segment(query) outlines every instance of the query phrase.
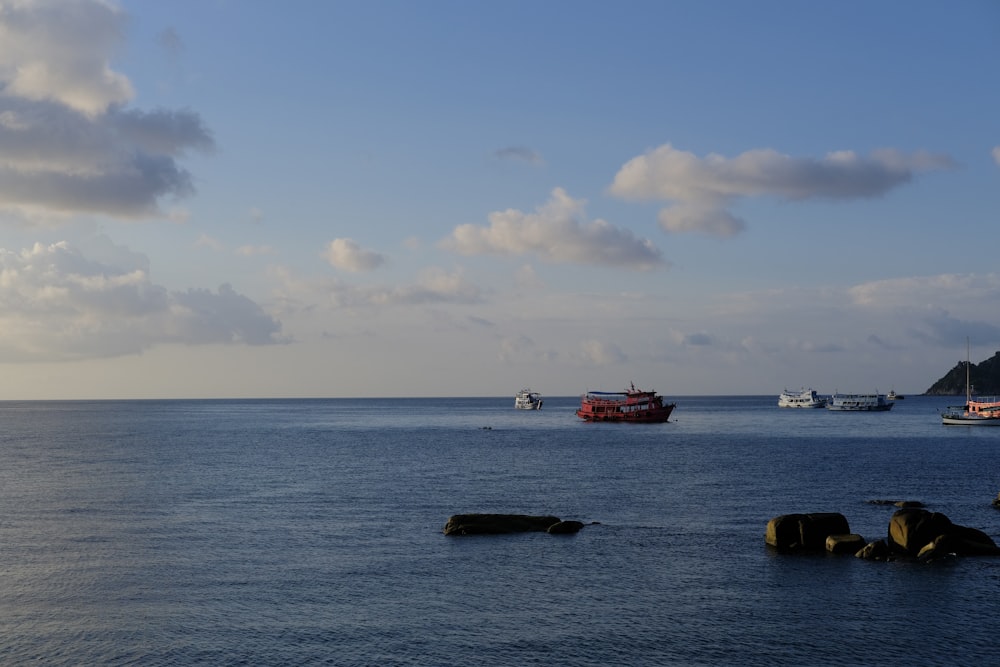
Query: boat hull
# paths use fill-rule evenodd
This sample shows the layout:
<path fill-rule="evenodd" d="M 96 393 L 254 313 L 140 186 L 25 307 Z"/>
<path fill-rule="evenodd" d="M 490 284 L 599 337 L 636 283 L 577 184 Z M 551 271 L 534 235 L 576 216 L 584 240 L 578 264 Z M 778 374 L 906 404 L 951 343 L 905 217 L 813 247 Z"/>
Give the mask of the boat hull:
<path fill-rule="evenodd" d="M 986 417 L 955 415 L 942 415 L 942 425 L 973 426 L 1000 426 L 1000 417 Z"/>

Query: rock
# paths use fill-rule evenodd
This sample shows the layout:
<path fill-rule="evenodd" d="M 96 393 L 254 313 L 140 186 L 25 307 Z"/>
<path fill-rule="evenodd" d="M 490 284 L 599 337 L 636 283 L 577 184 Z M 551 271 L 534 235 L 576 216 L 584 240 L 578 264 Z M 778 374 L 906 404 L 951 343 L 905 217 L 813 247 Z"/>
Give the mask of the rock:
<path fill-rule="evenodd" d="M 924 546 L 934 541 L 937 537 L 950 531 L 953 526 L 952 522 L 943 514 L 931 512 L 923 509 L 900 509 L 893 514 L 890 520 L 888 535 L 888 543 L 891 549 L 901 552 L 909 556 L 916 556 Z"/>
<path fill-rule="evenodd" d="M 768 521 L 765 538 L 766 543 L 779 549 L 791 551 L 805 550 L 810 551 L 823 551 L 826 547 L 827 536 L 850 534 L 849 524 L 841 513 L 811 513 L 809 514 L 792 514 L 775 517 Z"/>
<path fill-rule="evenodd" d="M 865 542 L 862 536 L 855 534 L 842 534 L 840 535 L 829 535 L 826 539 L 826 551 L 835 554 L 855 554 L 865 546 Z"/>
<path fill-rule="evenodd" d="M 547 532 L 551 534 L 574 534 L 580 531 L 584 526 L 583 522 L 572 520 L 565 521 L 561 521 L 548 527 Z"/>
<path fill-rule="evenodd" d="M 445 535 L 493 535 L 520 532 L 545 532 L 552 526 L 561 522 L 560 518 L 553 516 L 539 516 L 515 514 L 458 514 L 450 517 L 447 522 L 443 531 Z"/>
<path fill-rule="evenodd" d="M 855 556 L 862 559 L 887 562 L 893 560 L 893 556 L 888 544 L 885 540 L 878 540 L 867 544 L 861 549 L 855 553 Z"/>
<path fill-rule="evenodd" d="M 1000 550 L 992 538 L 982 531 L 974 528 L 953 524 L 949 518 L 942 514 L 918 510 L 898 510 L 892 517 L 889 528 L 889 538 L 890 546 L 910 556 L 915 556 L 922 560 L 932 560 L 951 555 L 966 556 L 1000 555 Z"/>
<path fill-rule="evenodd" d="M 997 497 L 993 499 L 992 504 L 993 507 L 1000 509 L 1000 493 L 998 493 Z"/>

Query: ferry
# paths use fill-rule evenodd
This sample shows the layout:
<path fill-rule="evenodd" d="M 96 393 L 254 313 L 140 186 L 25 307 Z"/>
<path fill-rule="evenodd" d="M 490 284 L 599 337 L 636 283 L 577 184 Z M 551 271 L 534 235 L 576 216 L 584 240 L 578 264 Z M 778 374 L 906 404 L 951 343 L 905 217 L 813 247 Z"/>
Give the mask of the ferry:
<path fill-rule="evenodd" d="M 895 404 L 887 400 L 885 395 L 876 393 L 872 394 L 844 394 L 836 393 L 831 396 L 826 405 L 827 409 L 833 411 L 890 411 Z"/>
<path fill-rule="evenodd" d="M 575 413 L 581 419 L 592 422 L 603 421 L 643 423 L 660 423 L 667 422 L 676 404 L 672 403 L 665 403 L 663 398 L 654 391 L 637 390 L 633 383 L 630 388 L 620 392 L 609 392 L 589 391 L 581 397 L 581 406 Z"/>
<path fill-rule="evenodd" d="M 538 392 L 534 392 L 529 389 L 523 389 L 515 394 L 515 399 L 514 408 L 522 410 L 540 410 L 544 401 Z"/>
<path fill-rule="evenodd" d="M 803 389 L 798 392 L 791 392 L 786 389 L 779 395 L 778 403 L 778 407 L 787 408 L 823 408 L 826 404 L 826 399 L 819 396 L 816 391 L 811 389 Z"/>

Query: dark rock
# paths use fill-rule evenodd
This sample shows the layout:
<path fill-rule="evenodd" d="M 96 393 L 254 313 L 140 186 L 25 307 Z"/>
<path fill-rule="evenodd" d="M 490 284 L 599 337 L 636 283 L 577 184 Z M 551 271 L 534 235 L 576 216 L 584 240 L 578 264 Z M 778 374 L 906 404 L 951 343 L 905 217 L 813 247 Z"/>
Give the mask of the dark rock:
<path fill-rule="evenodd" d="M 851 533 L 845 517 L 839 513 L 811 513 L 809 514 L 792 514 L 775 517 L 768 521 L 765 538 L 766 543 L 779 549 L 790 551 L 823 551 L 826 547 L 826 540 L 831 535 L 842 535 Z"/>
<path fill-rule="evenodd" d="M 583 522 L 572 520 L 565 521 L 561 521 L 548 527 L 547 532 L 551 534 L 574 534 L 580 531 L 584 526 Z"/>
<path fill-rule="evenodd" d="M 493 535 L 520 532 L 546 532 L 550 526 L 560 523 L 560 518 L 553 516 L 539 516 L 515 514 L 458 514 L 450 517 L 444 528 L 444 535 Z"/>
<path fill-rule="evenodd" d="M 826 550 L 831 553 L 836 554 L 855 554 L 865 546 L 865 542 L 862 536 L 855 534 L 843 534 L 841 535 L 829 535 L 826 539 Z"/>
<path fill-rule="evenodd" d="M 931 542 L 938 536 L 949 532 L 953 526 L 951 520 L 943 514 L 931 512 L 923 509 L 902 509 L 895 512 L 890 519 L 888 535 L 889 546 L 894 550 L 909 556 L 916 556 L 923 547 Z"/>
<path fill-rule="evenodd" d="M 889 546 L 909 556 L 914 556 L 922 560 L 931 560 L 953 555 L 964 556 L 1000 555 L 1000 549 L 986 533 L 977 529 L 953 524 L 949 518 L 942 514 L 918 509 L 903 509 L 894 513 L 890 521 L 889 532 Z"/>
<path fill-rule="evenodd" d="M 856 557 L 861 559 L 886 562 L 893 560 L 893 555 L 888 543 L 884 540 L 878 540 L 869 543 L 855 553 Z"/>

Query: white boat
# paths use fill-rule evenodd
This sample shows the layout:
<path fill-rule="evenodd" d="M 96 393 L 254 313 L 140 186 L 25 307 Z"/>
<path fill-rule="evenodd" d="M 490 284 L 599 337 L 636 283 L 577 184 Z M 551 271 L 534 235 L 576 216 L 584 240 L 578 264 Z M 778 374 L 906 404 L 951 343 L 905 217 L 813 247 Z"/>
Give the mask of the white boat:
<path fill-rule="evenodd" d="M 827 409 L 833 411 L 889 411 L 894 406 L 893 402 L 887 400 L 885 395 L 877 393 L 867 394 L 846 394 L 836 393 L 831 396 L 826 405 Z"/>
<path fill-rule="evenodd" d="M 543 401 L 539 393 L 531 391 L 530 389 L 523 389 L 515 394 L 515 401 L 514 405 L 516 409 L 525 410 L 538 410 L 542 408 Z"/>
<path fill-rule="evenodd" d="M 791 392 L 786 389 L 779 395 L 778 403 L 778 407 L 787 408 L 823 408 L 826 404 L 826 399 L 819 396 L 815 390 L 804 388 L 798 392 Z"/>
<path fill-rule="evenodd" d="M 905 399 L 905 395 L 898 394 L 892 389 L 887 395 L 887 400 L 901 400 Z"/>
<path fill-rule="evenodd" d="M 1000 397 L 982 397 L 972 398 L 970 379 L 970 362 L 967 340 L 966 384 L 966 403 L 962 406 L 950 406 L 942 415 L 942 425 L 987 426 L 1000 426 Z"/>

